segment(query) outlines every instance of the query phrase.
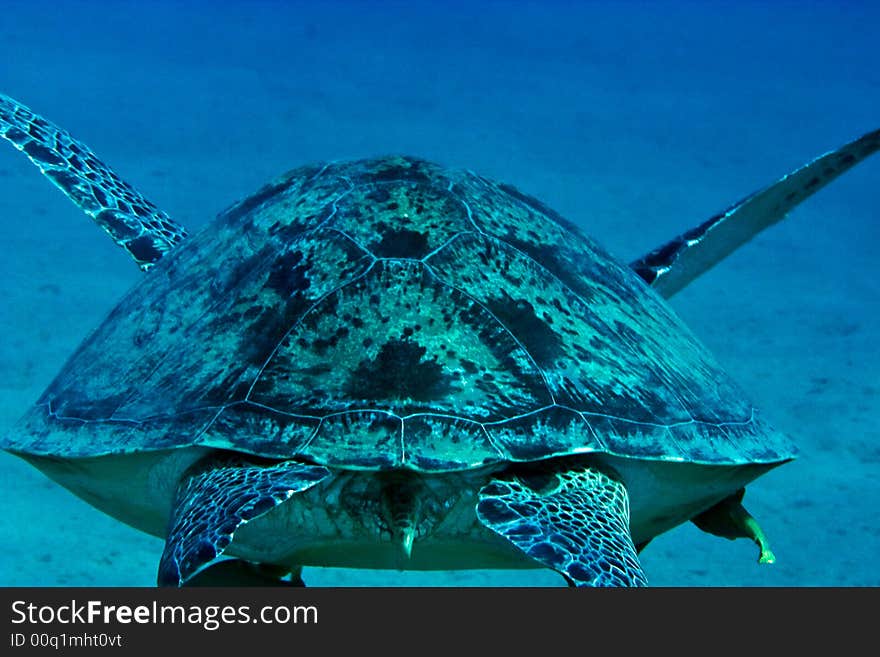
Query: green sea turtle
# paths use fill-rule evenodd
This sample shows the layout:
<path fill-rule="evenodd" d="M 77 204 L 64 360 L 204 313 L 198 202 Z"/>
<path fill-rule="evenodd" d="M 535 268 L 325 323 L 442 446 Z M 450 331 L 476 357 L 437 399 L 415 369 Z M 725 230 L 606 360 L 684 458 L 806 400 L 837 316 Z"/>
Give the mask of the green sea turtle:
<path fill-rule="evenodd" d="M 626 267 L 546 205 L 506 184 L 406 156 L 304 166 L 280 177 L 191 237 L 67 133 L 8 97 L 0 96 L 0 134 L 21 150 L 147 272 L 76 352 L 30 411 L 0 444 L 98 508 L 167 542 L 157 573 L 161 585 L 196 583 L 219 573 L 298 583 L 302 565 L 422 569 L 552 567 L 572 585 L 645 585 L 638 553 L 653 537 L 689 519 L 711 534 L 754 539 L 763 562 L 774 560 L 762 531 L 741 504 L 746 483 L 796 455 L 787 439 L 772 429 L 664 301 L 822 186 L 880 148 L 877 130 L 815 160 Z"/>

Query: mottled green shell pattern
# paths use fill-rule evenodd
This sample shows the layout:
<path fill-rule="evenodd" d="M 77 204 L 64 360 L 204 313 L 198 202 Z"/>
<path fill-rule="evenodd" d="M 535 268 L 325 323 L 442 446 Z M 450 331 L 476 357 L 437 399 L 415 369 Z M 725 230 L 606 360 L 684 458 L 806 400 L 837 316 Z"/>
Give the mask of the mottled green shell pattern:
<path fill-rule="evenodd" d="M 204 445 L 274 458 L 301 457 L 320 464 L 361 469 L 404 467 L 425 471 L 459 470 L 497 462 L 531 460 L 576 453 L 603 452 L 638 458 L 714 463 L 777 462 L 794 455 L 788 441 L 761 421 L 742 394 L 666 304 L 639 277 L 547 207 L 511 187 L 413 158 L 392 157 L 296 169 L 225 212 L 211 225 L 164 257 L 81 346 L 33 409 L 1 446 L 14 451 L 72 457 Z"/>

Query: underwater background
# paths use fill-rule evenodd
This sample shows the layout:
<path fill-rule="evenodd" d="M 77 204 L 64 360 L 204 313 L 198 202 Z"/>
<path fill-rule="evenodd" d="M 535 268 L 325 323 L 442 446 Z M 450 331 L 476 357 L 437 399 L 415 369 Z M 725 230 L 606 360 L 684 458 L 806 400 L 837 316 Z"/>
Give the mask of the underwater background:
<path fill-rule="evenodd" d="M 880 2 L 358 2 L 1 0 L 0 5 L 0 89 L 71 132 L 174 219 L 195 230 L 281 172 L 305 163 L 397 153 L 413 154 L 508 182 L 546 202 L 628 262 L 816 156 L 880 125 Z M 880 585 L 880 289 L 876 252 L 880 237 L 880 156 L 875 156 L 830 185 L 674 298 L 671 304 L 747 392 L 766 419 L 796 440 L 802 455 L 749 485 L 744 503 L 769 536 L 778 563 L 758 566 L 756 547 L 748 540 L 726 541 L 685 525 L 655 539 L 640 556 L 651 585 Z M 141 276 L 129 258 L 8 144 L 0 145 L 0 431 L 8 432 L 77 346 Z M 163 543 L 101 514 L 12 455 L 0 454 L 0 585 L 153 585 Z M 305 568 L 308 585 L 563 585 L 562 578 L 548 570 L 409 573 Z"/>

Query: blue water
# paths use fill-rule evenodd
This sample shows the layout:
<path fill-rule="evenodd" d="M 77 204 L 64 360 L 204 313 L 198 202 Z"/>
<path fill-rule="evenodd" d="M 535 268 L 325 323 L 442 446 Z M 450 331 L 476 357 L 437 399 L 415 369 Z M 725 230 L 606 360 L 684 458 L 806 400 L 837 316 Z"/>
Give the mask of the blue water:
<path fill-rule="evenodd" d="M 196 228 L 279 173 L 302 163 L 402 152 L 473 170 L 514 184 L 548 203 L 628 261 L 826 150 L 880 125 L 880 4 L 869 2 L 225 2 L 4 1 L 0 7 L 0 89 L 65 127 L 89 145 L 143 193 L 187 227 Z M 803 456 L 750 485 L 745 501 L 770 538 L 778 563 L 760 567 L 749 541 L 728 542 L 684 525 L 656 539 L 641 556 L 649 581 L 657 585 L 878 585 L 880 478 L 880 285 L 877 274 L 879 156 L 835 182 L 675 298 L 672 304 L 774 424 L 797 441 Z M 140 276 L 130 261 L 16 151 L 0 143 L 0 336 L 0 431 L 7 431 L 46 386 L 70 353 Z M 0 454 L 0 585 L 151 585 L 162 544 L 97 512 L 20 461 Z M 401 573 L 306 569 L 308 584 L 562 585 L 551 572 Z"/>

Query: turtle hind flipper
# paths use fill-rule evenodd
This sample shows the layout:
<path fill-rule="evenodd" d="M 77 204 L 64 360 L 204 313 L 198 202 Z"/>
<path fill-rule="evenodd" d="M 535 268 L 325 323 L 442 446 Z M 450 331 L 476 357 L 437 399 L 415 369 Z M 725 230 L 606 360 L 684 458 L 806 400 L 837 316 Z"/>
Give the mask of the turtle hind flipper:
<path fill-rule="evenodd" d="M 130 185 L 121 179 L 86 146 L 76 140 L 68 133 L 10 97 L 0 94 L 0 135 L 25 154 L 42 172 L 121 246 L 143 270 L 147 270 L 169 250 L 187 237 L 186 231 Z"/>
<path fill-rule="evenodd" d="M 654 250 L 630 264 L 631 268 L 664 297 L 669 298 L 762 231 L 780 221 L 795 207 L 814 193 L 880 149 L 880 130 L 875 130 L 813 160 L 767 187 L 745 198 L 727 209 Z"/>
<path fill-rule="evenodd" d="M 164 551 L 159 564 L 157 581 L 160 586 L 182 586 L 200 571 L 214 562 L 232 541 L 234 533 L 239 526 L 266 513 L 292 496 L 313 486 L 330 475 L 328 468 L 289 461 L 268 465 L 259 465 L 241 461 L 211 461 L 200 464 L 180 483 Z"/>
<path fill-rule="evenodd" d="M 510 475 L 494 479 L 480 490 L 477 514 L 482 523 L 505 538 L 531 558 L 559 572 L 572 586 L 643 586 L 647 583 L 629 532 L 629 513 L 628 496 L 624 485 L 610 476 L 592 467 L 538 471 L 539 477 Z"/>

